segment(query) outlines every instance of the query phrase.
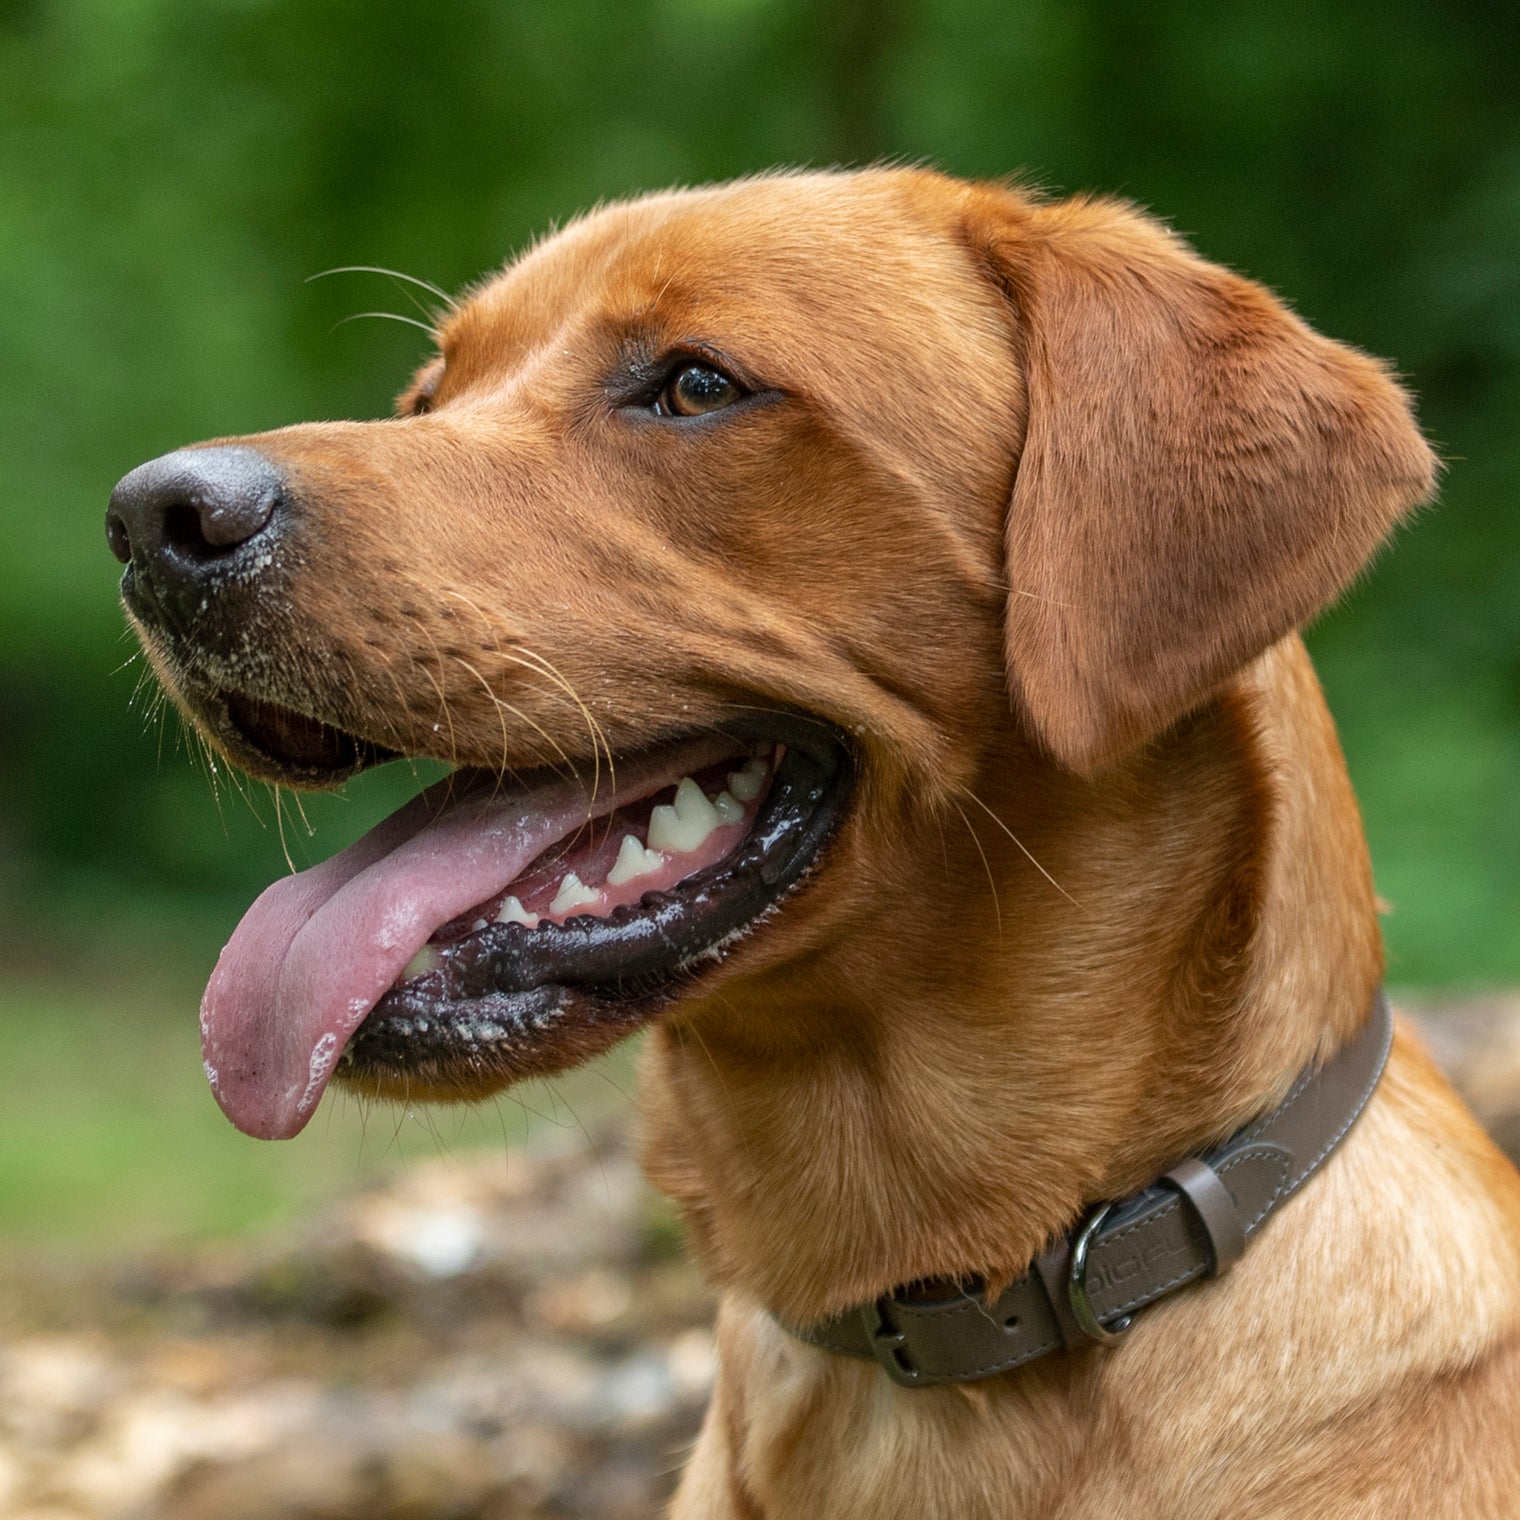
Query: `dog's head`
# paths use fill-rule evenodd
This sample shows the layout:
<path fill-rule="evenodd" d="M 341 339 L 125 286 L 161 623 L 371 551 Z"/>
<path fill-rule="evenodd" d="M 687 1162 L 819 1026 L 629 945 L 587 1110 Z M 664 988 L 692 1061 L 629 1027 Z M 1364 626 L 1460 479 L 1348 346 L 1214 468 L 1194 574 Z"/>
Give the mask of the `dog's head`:
<path fill-rule="evenodd" d="M 753 984 L 902 905 L 945 817 L 989 766 L 1094 775 L 1152 739 L 1334 596 L 1432 482 L 1433 466 L 1400 391 L 1375 362 L 1315 335 L 1260 288 L 1200 259 L 1149 219 L 1113 202 L 1053 204 L 912 170 L 767 178 L 606 208 L 537 246 L 441 317 L 437 349 L 387 421 L 304 425 L 185 450 L 141 466 L 118 486 L 107 523 L 129 614 L 169 691 L 234 762 L 268 780 L 323 787 L 397 753 L 451 761 L 456 774 L 331 862 L 274 886 L 245 919 L 214 974 L 203 1014 L 209 1072 L 228 1113 L 252 1133 L 287 1136 L 304 1125 L 333 1069 L 370 1092 L 465 1097 L 585 1058 L 668 1007 Z"/>

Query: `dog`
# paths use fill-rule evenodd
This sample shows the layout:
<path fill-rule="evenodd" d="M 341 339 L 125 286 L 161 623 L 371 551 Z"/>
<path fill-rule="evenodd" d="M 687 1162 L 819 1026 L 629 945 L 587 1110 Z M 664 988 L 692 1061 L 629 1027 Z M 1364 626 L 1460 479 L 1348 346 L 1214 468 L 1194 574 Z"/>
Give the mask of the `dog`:
<path fill-rule="evenodd" d="M 128 614 L 168 691 L 231 762 L 274 783 L 326 787 L 396 754 L 447 760 L 456 770 L 348 851 L 267 891 L 232 935 L 201 1009 L 208 1078 L 233 1122 L 264 1138 L 297 1133 L 332 1078 L 382 1099 L 461 1101 L 576 1063 L 643 1028 L 644 1157 L 719 1293 L 717 1389 L 671 1510 L 677 1520 L 1490 1516 L 1520 1513 L 1520 1182 L 1404 1029 L 1380 1034 L 1381 938 L 1366 845 L 1332 723 L 1298 633 L 1433 491 L 1437 470 L 1404 393 L 1381 363 L 1315 333 L 1260 286 L 1208 262 L 1136 207 L 889 169 L 768 176 L 605 207 L 534 247 L 439 316 L 436 348 L 387 421 L 306 424 L 174 452 L 125 477 L 107 515 Z M 920 1322 L 953 1313 L 978 1336 L 1019 1336 L 1015 1300 L 1057 1328 L 1032 1350 L 967 1367 Z M 1191 1262 L 1155 1303 L 1120 1313 L 1124 1282 L 1175 1251 Z M 1115 1243 L 1165 1213 L 1181 1235 L 1122 1259 Z M 1254 1219 L 1240 1200 L 1251 1161 L 1277 1169 Z"/>

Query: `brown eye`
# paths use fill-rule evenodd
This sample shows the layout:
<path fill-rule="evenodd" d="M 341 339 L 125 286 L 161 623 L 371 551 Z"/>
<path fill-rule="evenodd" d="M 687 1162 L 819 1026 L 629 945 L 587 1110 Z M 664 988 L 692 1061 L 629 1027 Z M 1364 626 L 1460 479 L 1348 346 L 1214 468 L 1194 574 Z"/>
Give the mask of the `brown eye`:
<path fill-rule="evenodd" d="M 733 404 L 745 394 L 739 385 L 717 369 L 701 363 L 689 363 L 677 370 L 667 382 L 656 403 L 656 410 L 664 415 L 691 417 L 706 415 Z"/>
<path fill-rule="evenodd" d="M 411 385 L 397 399 L 396 412 L 399 417 L 408 417 L 424 415 L 434 409 L 436 392 L 443 375 L 442 361 L 435 361 L 416 377 Z"/>

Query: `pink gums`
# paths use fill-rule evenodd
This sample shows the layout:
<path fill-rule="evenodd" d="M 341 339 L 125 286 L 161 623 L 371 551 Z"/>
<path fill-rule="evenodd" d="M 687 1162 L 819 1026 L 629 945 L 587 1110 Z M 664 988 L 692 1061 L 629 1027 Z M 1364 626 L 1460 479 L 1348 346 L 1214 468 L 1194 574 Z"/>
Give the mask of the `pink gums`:
<path fill-rule="evenodd" d="M 718 824 L 693 851 L 665 851 L 660 868 L 617 884 L 607 882 L 626 836 L 631 835 L 646 848 L 652 807 L 670 801 L 675 788 L 669 787 L 592 822 L 532 862 L 520 876 L 486 901 L 439 928 L 429 941 L 434 944 L 454 943 L 493 920 L 507 896 L 515 896 L 526 913 L 543 922 L 558 924 L 581 915 L 608 917 L 617 907 L 637 904 L 646 893 L 665 890 L 730 854 L 747 834 L 767 790 L 745 805 L 743 817 L 731 824 Z M 596 897 L 557 914 L 550 907 L 566 874 L 572 872 Z M 693 777 L 710 800 L 718 794 L 734 765 L 732 761 L 697 772 Z"/>

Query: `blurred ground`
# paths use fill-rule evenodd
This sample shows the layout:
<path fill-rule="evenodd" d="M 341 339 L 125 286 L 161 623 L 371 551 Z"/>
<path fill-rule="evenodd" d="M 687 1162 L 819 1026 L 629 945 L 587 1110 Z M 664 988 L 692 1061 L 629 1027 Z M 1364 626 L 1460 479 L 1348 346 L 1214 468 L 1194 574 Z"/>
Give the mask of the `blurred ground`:
<path fill-rule="evenodd" d="M 6 1520 L 627 1520 L 656 1514 L 696 1431 L 714 1370 L 708 1304 L 668 1209 L 641 1182 L 621 1122 L 592 1136 L 574 1127 L 535 1137 L 535 1150 L 428 1160 L 391 1180 L 366 1186 L 256 1240 L 129 1253 L 88 1264 L 35 1250 L 0 1267 L 0 1515 Z M 1418 1007 L 1433 1045 L 1496 1135 L 1520 1152 L 1520 995 Z"/>
<path fill-rule="evenodd" d="M 1432 996 L 1399 998 L 1395 1005 L 1418 1019 L 1433 1055 L 1448 1073 L 1489 1132 L 1510 1155 L 1520 1163 L 1520 993 L 1491 993 L 1456 999 Z"/>
<path fill-rule="evenodd" d="M 624 1145 L 566 1133 L 559 1153 L 428 1162 L 388 1185 L 368 1188 L 264 1242 L 167 1253 L 65 1271 L 43 1257 L 12 1263 L 3 1274 L 5 1351 L 0 1356 L 0 1514 L 8 1520 L 496 1520 L 654 1515 L 695 1432 L 713 1373 L 709 1310 L 668 1215 L 643 1185 Z"/>

